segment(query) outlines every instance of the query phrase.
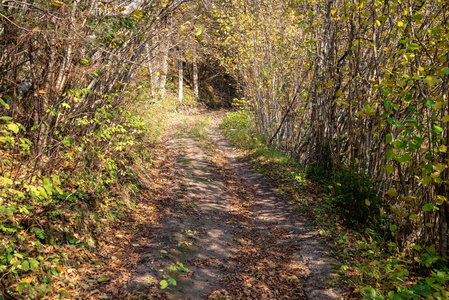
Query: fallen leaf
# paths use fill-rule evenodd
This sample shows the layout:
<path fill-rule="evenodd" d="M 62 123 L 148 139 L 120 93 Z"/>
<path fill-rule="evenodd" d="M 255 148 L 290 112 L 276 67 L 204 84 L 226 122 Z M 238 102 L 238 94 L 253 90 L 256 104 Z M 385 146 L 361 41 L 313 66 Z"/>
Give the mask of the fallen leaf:
<path fill-rule="evenodd" d="M 299 280 L 297 276 L 295 275 L 291 275 L 293 276 L 289 276 L 288 279 L 291 280 Z"/>
<path fill-rule="evenodd" d="M 110 278 L 106 277 L 101 277 L 103 278 L 98 278 L 97 281 L 99 283 L 106 282 L 110 280 Z"/>

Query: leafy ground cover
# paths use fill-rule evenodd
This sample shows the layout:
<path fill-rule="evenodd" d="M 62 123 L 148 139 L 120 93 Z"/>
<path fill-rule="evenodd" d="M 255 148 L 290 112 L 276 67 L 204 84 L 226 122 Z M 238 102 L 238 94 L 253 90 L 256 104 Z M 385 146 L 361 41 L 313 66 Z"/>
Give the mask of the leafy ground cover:
<path fill-rule="evenodd" d="M 332 254 L 345 264 L 341 268 L 342 279 L 352 288 L 352 297 L 370 299 L 445 299 L 449 297 L 448 290 L 449 274 L 446 265 L 446 259 L 438 256 L 434 248 L 430 247 L 423 249 L 416 245 L 414 250 L 420 250 L 420 256 L 412 256 L 406 251 L 398 252 L 397 242 L 394 238 L 397 227 L 391 226 L 386 229 L 381 220 L 387 217 L 382 209 L 382 199 L 375 191 L 375 184 L 363 172 L 359 173 L 346 169 L 338 173 L 326 174 L 324 167 L 316 166 L 305 170 L 292 158 L 268 147 L 265 141 L 251 130 L 249 114 L 244 110 L 228 113 L 220 127 L 235 145 L 246 150 L 251 157 L 255 168 L 272 179 L 279 188 L 280 192 L 291 196 L 291 205 L 300 205 L 305 208 L 309 217 L 313 220 L 321 235 L 331 239 L 335 245 Z"/>
<path fill-rule="evenodd" d="M 102 285 L 112 280 L 131 258 L 126 256 L 133 244 L 126 238 L 137 229 L 139 222 L 154 222 L 158 217 L 156 205 L 145 200 L 151 192 L 157 192 L 159 178 L 163 180 L 154 166 L 161 166 L 158 151 L 163 151 L 155 146 L 169 121 L 182 107 L 176 104 L 174 96 L 168 99 L 148 102 L 148 88 L 143 83 L 125 96 L 134 100 L 129 102 L 128 107 L 118 107 L 108 106 L 97 110 L 93 116 L 73 118 L 79 135 L 61 138 L 58 151 L 51 157 L 30 154 L 31 141 L 21 136 L 26 136 L 25 127 L 11 117 L 0 117 L 1 140 L 0 202 L 0 297 L 4 299 L 71 298 L 82 299 L 107 296 L 100 294 Z M 90 128 L 95 124 L 93 132 L 82 128 Z"/>

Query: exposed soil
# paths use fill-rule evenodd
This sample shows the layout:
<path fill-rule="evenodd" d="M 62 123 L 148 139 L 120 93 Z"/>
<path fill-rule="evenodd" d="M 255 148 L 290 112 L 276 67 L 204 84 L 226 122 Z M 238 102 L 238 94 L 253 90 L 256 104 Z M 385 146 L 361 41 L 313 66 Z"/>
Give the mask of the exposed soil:
<path fill-rule="evenodd" d="M 343 291 L 339 288 L 334 274 L 338 264 L 326 255 L 330 249 L 308 225 L 309 221 L 303 216 L 300 208 L 289 205 L 288 200 L 276 193 L 275 189 L 268 181 L 253 170 L 239 151 L 231 148 L 218 132 L 221 113 L 211 113 L 212 121 L 207 140 L 194 139 L 186 130 L 172 134 L 162 155 L 166 156 L 162 183 L 158 186 L 160 193 L 152 194 L 152 211 L 148 212 L 151 222 L 142 222 L 135 225 L 134 234 L 128 238 L 129 260 L 123 270 L 130 272 L 126 278 L 109 285 L 108 292 L 109 298 L 126 299 L 339 299 Z M 191 116 L 189 122 L 193 122 L 202 116 Z"/>

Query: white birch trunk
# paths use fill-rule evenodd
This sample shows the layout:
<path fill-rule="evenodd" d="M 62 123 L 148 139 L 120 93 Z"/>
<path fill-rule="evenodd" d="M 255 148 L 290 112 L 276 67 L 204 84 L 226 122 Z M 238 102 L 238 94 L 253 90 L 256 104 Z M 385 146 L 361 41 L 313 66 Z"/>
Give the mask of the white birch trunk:
<path fill-rule="evenodd" d="M 195 99 L 198 100 L 199 98 L 199 90 L 198 73 L 198 67 L 196 57 L 193 62 L 193 75 L 194 93 Z"/>
<path fill-rule="evenodd" d="M 179 100 L 182 104 L 183 96 L 183 63 L 180 59 L 179 61 Z"/>
<path fill-rule="evenodd" d="M 166 80 L 168 69 L 168 50 L 169 48 L 167 44 L 167 47 L 165 51 L 163 56 L 162 69 L 162 73 L 160 77 L 160 97 L 163 98 L 165 97 L 166 87 Z"/>

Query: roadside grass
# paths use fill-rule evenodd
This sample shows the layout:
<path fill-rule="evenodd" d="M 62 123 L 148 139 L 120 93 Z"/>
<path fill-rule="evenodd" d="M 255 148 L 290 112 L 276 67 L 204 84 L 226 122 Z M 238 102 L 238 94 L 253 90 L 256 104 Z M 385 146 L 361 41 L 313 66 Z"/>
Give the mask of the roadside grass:
<path fill-rule="evenodd" d="M 449 299 L 448 285 L 449 281 L 449 273 L 447 267 L 447 260 L 438 256 L 434 248 L 425 249 L 421 257 L 410 258 L 403 252 L 399 252 L 394 236 L 395 226 L 387 227 L 383 224 L 384 209 L 382 200 L 376 192 L 374 184 L 363 171 L 356 172 L 348 168 L 343 169 L 339 172 L 325 175 L 320 165 L 305 169 L 291 158 L 275 149 L 268 147 L 266 141 L 250 128 L 251 117 L 244 109 L 227 114 L 219 128 L 233 145 L 243 150 L 259 172 L 269 177 L 278 188 L 280 193 L 289 197 L 291 204 L 300 206 L 305 215 L 310 218 L 320 235 L 334 243 L 331 254 L 343 263 L 340 271 L 341 279 L 351 290 L 347 296 L 351 298 L 378 299 Z"/>
<path fill-rule="evenodd" d="M 197 141 L 201 148 L 207 148 L 212 145 L 209 140 L 208 135 L 211 125 L 211 116 L 184 116 L 181 122 L 178 126 L 174 134 L 179 137 L 186 136 L 191 136 Z"/>

